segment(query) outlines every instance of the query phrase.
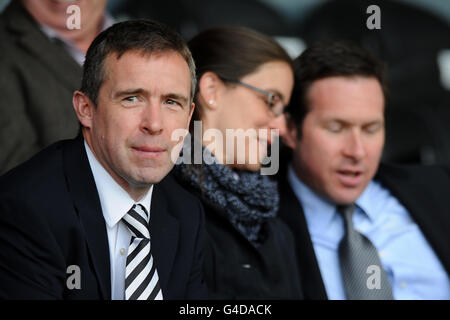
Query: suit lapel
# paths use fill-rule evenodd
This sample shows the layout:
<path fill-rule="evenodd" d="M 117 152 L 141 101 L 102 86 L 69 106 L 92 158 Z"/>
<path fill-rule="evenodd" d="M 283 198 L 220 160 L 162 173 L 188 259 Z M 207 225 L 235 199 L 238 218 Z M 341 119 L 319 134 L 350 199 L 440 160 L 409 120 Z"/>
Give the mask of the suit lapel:
<path fill-rule="evenodd" d="M 428 169 L 427 171 L 414 171 L 414 175 L 406 171 L 399 167 L 393 167 L 386 165 L 381 165 L 376 177 L 406 208 L 420 228 L 446 269 L 448 274 L 450 274 L 450 251 L 449 240 L 450 220 L 448 212 L 450 207 L 450 198 L 448 194 L 450 187 L 449 179 L 444 173 L 437 170 Z"/>
<path fill-rule="evenodd" d="M 280 180 L 280 208 L 279 215 L 290 227 L 294 234 L 296 240 L 297 252 L 297 257 L 301 274 L 301 278 L 305 299 L 320 300 L 324 300 L 328 299 L 318 263 L 314 250 L 303 209 L 300 203 L 294 193 L 284 173 Z"/>
<path fill-rule="evenodd" d="M 66 175 L 68 189 L 73 199 L 75 209 L 79 215 L 80 221 L 85 233 L 88 248 L 98 282 L 101 290 L 102 298 L 107 300 L 111 299 L 110 264 L 109 248 L 106 227 L 97 190 L 83 143 L 84 139 L 80 136 L 75 140 L 70 141 L 65 145 L 63 159 Z"/>
<path fill-rule="evenodd" d="M 154 185 L 151 204 L 150 221 L 151 247 L 153 257 L 156 264 L 162 290 L 163 294 L 168 291 L 168 282 L 177 250 L 179 234 L 179 221 L 169 214 L 167 203 L 167 199 L 164 193 L 165 192 L 162 185 L 163 181 L 158 184 Z"/>
<path fill-rule="evenodd" d="M 13 1 L 7 9 L 9 13 L 5 18 L 8 29 L 17 35 L 19 44 L 38 60 L 64 84 L 69 89 L 73 91 L 79 88 L 82 74 L 82 69 L 66 51 L 63 47 L 54 44 L 41 31 L 36 23 L 22 7 L 18 1 Z"/>

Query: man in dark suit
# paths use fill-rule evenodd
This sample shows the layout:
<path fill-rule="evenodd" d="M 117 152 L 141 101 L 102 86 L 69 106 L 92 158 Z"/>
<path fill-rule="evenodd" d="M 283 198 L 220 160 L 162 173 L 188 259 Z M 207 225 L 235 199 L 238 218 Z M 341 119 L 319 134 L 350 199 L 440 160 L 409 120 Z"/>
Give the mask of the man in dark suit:
<path fill-rule="evenodd" d="M 192 102 L 195 86 L 195 66 L 189 50 L 181 37 L 163 25 L 148 21 L 131 21 L 117 24 L 102 32 L 93 42 L 87 53 L 81 89 L 73 94 L 73 105 L 82 127 L 81 134 L 76 139 L 57 142 L 39 153 L 35 157 L 9 172 L 0 179 L 0 299 L 184 299 L 203 298 L 205 294 L 202 273 L 203 212 L 199 201 L 181 188 L 168 173 L 172 169 L 182 141 L 172 138 L 172 133 L 179 128 L 187 132 L 194 106 Z"/>
<path fill-rule="evenodd" d="M 80 1 L 75 3 L 79 9 L 80 16 L 79 22 L 73 16 L 78 12 L 67 13 L 67 7 L 74 4 L 66 2 L 49 0 L 13 0 L 0 15 L 0 94 L 2 98 L 0 102 L 0 174 L 28 159 L 38 151 L 59 140 L 73 137 L 78 132 L 78 121 L 71 104 L 72 93 L 81 86 L 82 65 L 88 46 L 99 32 L 112 24 L 112 20 L 105 12 L 106 0 Z M 79 29 L 70 23 L 80 22 Z"/>
<path fill-rule="evenodd" d="M 384 140 L 385 77 L 383 65 L 365 50 L 351 44 L 336 42 L 326 42 L 310 46 L 295 62 L 295 85 L 291 102 L 288 108 L 289 120 L 285 142 L 293 151 L 291 161 L 280 176 L 281 216 L 291 228 L 296 237 L 298 258 L 306 298 L 314 299 L 450 299 L 450 293 L 450 235 L 450 179 L 447 171 L 440 167 L 402 167 L 380 163 Z"/>

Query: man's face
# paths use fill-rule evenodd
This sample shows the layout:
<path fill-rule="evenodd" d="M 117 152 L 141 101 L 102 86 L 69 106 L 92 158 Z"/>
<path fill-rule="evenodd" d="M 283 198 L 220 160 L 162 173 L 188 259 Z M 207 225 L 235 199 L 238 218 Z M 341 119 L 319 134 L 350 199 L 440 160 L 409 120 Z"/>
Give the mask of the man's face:
<path fill-rule="evenodd" d="M 74 1 L 66 0 L 21 0 L 24 6 L 31 15 L 40 23 L 59 31 L 74 32 L 74 30 L 69 30 L 66 25 L 68 19 L 71 14 L 67 13 L 67 8 L 70 6 L 75 5 L 80 8 L 81 29 L 87 29 L 98 28 L 98 24 L 107 4 L 107 0 L 72 0 Z"/>
<path fill-rule="evenodd" d="M 290 126 L 289 135 L 294 147 L 294 168 L 300 179 L 317 193 L 339 204 L 346 204 L 354 202 L 364 190 L 377 171 L 383 148 L 385 135 L 384 126 L 384 98 L 381 86 L 375 77 L 330 77 L 313 82 L 308 91 L 309 111 L 304 120 L 300 139 L 294 137 L 297 133 L 296 128 Z"/>
<path fill-rule="evenodd" d="M 181 140 L 171 141 L 171 134 L 176 129 L 188 129 L 189 123 L 194 105 L 190 103 L 191 80 L 188 65 L 181 55 L 175 52 L 154 53 L 150 55 L 137 51 L 127 51 L 118 60 L 116 54 L 111 54 L 106 58 L 104 66 L 105 73 L 105 79 L 99 91 L 97 107 L 91 108 L 92 116 L 83 122 L 86 139 L 93 150 L 98 160 L 118 183 L 127 190 L 134 187 L 144 187 L 159 182 L 174 167 L 170 157 L 172 148 Z"/>

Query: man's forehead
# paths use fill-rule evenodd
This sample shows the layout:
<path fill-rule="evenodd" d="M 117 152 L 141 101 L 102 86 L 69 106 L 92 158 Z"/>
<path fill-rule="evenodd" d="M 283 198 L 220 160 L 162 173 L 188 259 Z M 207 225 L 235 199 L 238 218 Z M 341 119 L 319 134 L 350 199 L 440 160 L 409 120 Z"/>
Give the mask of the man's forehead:
<path fill-rule="evenodd" d="M 131 50 L 121 53 L 119 52 L 112 52 L 108 54 L 104 61 L 103 68 L 104 80 L 108 74 L 121 71 L 125 72 L 129 75 L 135 74 L 141 76 L 143 72 L 148 72 L 147 66 L 161 59 L 169 60 L 164 62 L 167 67 L 162 71 L 173 72 L 181 72 L 186 74 L 190 81 L 189 67 L 187 63 L 181 55 L 177 52 L 172 50 L 158 51 L 147 53 L 142 50 Z M 174 74 L 174 78 L 178 76 Z"/>
<path fill-rule="evenodd" d="M 353 75 L 351 76 L 332 76 L 318 79 L 313 81 L 310 85 L 308 89 L 308 93 L 314 92 L 313 93 L 331 90 L 337 92 L 337 91 L 348 90 L 346 91 L 353 90 L 364 91 L 371 90 L 380 94 L 383 95 L 382 87 L 380 83 L 376 77 L 372 76 Z"/>
<path fill-rule="evenodd" d="M 343 112 L 359 108 L 368 111 L 372 108 L 375 113 L 384 108 L 384 97 L 381 86 L 376 78 L 368 77 L 331 77 L 317 80 L 312 83 L 307 92 L 307 100 L 310 108 L 314 107 L 318 107 L 324 111 L 331 112 Z"/>
<path fill-rule="evenodd" d="M 102 69 L 104 75 L 122 69 L 132 68 L 134 66 L 138 66 L 144 63 L 149 63 L 153 62 L 159 58 L 173 56 L 174 51 L 154 52 L 148 52 L 141 50 L 134 49 L 121 52 L 119 51 L 113 51 L 107 54 L 103 62 Z M 138 67 L 136 71 L 140 71 Z"/>
<path fill-rule="evenodd" d="M 375 108 L 362 108 L 358 109 L 357 107 L 351 108 L 342 108 L 336 107 L 330 106 L 332 107 L 323 108 L 319 107 L 315 108 L 313 106 L 313 112 L 309 112 L 313 114 L 318 118 L 325 121 L 338 121 L 344 123 L 365 123 L 384 120 L 384 114 L 383 109 Z"/>
<path fill-rule="evenodd" d="M 126 95 L 136 94 L 146 96 L 158 95 L 162 97 L 177 97 L 177 99 L 189 101 L 191 84 L 188 70 L 180 73 L 180 65 L 178 64 L 172 68 L 170 61 L 164 65 L 164 70 L 162 70 L 160 65 L 152 72 L 153 67 L 147 68 L 147 63 L 142 64 L 141 58 L 148 59 L 150 55 L 142 55 L 141 52 L 125 52 L 119 59 L 117 54 L 110 54 L 105 61 L 107 62 L 103 69 L 104 70 L 102 87 L 99 90 L 108 90 L 104 92 L 113 98 L 117 98 Z M 186 72 L 186 81 L 183 81 L 184 75 Z M 156 59 L 163 55 L 151 57 Z M 120 63 L 125 59 L 128 59 L 124 63 Z M 168 51 L 166 55 L 172 55 Z M 128 54 L 128 58 L 124 57 Z"/>

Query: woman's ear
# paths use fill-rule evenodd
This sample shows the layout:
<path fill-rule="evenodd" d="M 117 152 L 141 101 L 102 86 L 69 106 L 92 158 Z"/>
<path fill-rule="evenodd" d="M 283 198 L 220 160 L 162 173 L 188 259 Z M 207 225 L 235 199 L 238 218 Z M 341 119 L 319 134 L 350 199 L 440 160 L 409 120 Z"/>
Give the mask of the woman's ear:
<path fill-rule="evenodd" d="M 217 102 L 219 90 L 223 83 L 219 77 L 215 73 L 211 72 L 205 72 L 201 77 L 199 81 L 199 96 L 202 101 L 204 106 L 209 109 L 215 110 L 217 107 Z"/>
<path fill-rule="evenodd" d="M 286 133 L 282 138 L 283 141 L 285 145 L 292 149 L 295 149 L 298 141 L 298 127 L 296 123 L 290 118 L 288 116 L 287 121 L 287 128 Z"/>
<path fill-rule="evenodd" d="M 73 106 L 75 110 L 77 116 L 79 120 L 84 127 L 91 128 L 92 124 L 94 110 L 95 106 L 87 96 L 83 92 L 79 91 L 75 91 L 73 97 Z"/>

